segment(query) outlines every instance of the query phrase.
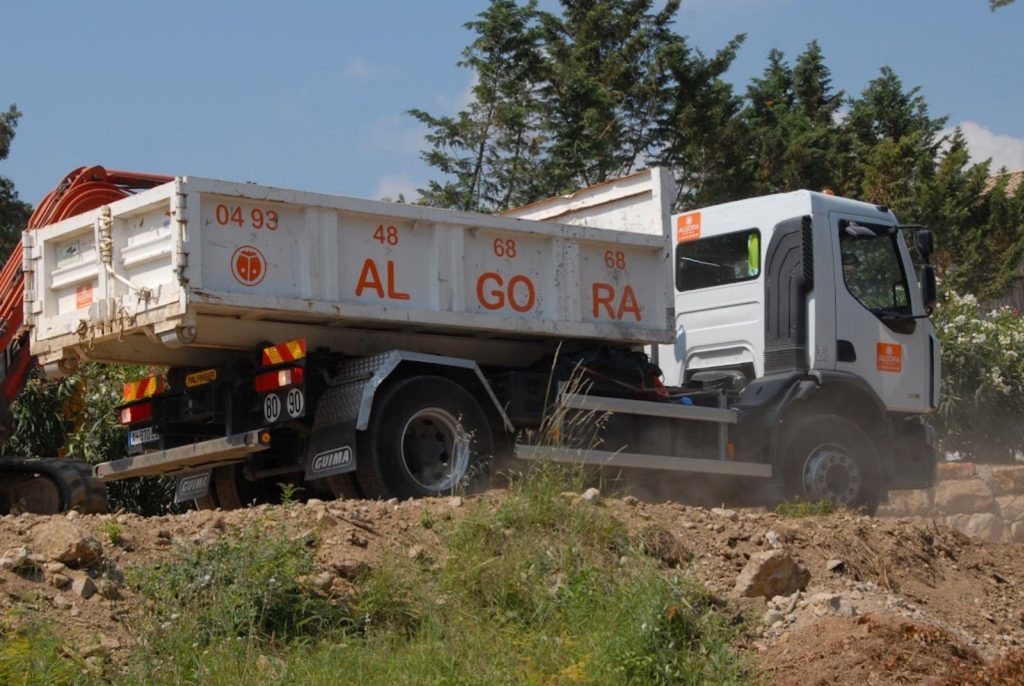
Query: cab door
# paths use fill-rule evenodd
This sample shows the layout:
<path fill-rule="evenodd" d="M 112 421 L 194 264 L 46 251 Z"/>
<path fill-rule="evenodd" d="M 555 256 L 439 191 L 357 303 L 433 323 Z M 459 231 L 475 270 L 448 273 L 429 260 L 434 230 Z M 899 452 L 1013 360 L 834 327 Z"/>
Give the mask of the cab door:
<path fill-rule="evenodd" d="M 891 215 L 870 217 L 834 212 L 829 214 L 833 240 L 835 273 L 836 370 L 857 375 L 873 388 L 890 412 L 926 412 L 930 405 L 930 364 L 928 359 L 931 327 L 924 315 L 920 293 L 913 279 L 912 262 L 902 234 L 896 229 Z"/>

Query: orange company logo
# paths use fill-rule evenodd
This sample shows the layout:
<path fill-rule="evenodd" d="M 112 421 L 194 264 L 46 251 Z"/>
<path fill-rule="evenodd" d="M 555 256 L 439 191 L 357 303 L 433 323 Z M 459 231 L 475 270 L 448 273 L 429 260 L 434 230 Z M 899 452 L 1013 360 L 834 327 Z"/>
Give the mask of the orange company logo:
<path fill-rule="evenodd" d="M 902 370 L 902 346 L 898 344 L 879 342 L 876 346 L 876 364 L 877 370 L 884 372 L 893 372 L 900 373 Z"/>
<path fill-rule="evenodd" d="M 258 285 L 266 275 L 266 259 L 258 249 L 250 245 L 243 245 L 236 249 L 231 258 L 231 270 L 235 279 L 244 286 L 250 287 Z"/>
<path fill-rule="evenodd" d="M 688 214 L 680 215 L 677 219 L 677 243 L 692 241 L 700 238 L 701 234 L 701 212 L 693 212 Z"/>

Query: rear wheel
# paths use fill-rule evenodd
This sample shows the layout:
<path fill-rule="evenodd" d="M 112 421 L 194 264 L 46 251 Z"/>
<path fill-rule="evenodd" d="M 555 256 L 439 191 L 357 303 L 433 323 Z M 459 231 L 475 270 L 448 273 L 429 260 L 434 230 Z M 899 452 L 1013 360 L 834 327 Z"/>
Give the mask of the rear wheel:
<path fill-rule="evenodd" d="M 882 491 L 881 476 L 877 451 L 869 436 L 853 422 L 835 415 L 823 415 L 799 420 L 787 431 L 783 456 L 783 477 L 787 496 L 810 502 L 829 501 L 840 506 L 874 512 L 878 505 Z"/>
<path fill-rule="evenodd" d="M 280 487 L 270 479 L 254 481 L 247 478 L 244 472 L 244 463 L 240 462 L 216 468 L 213 472 L 211 488 L 215 495 L 217 504 L 224 509 L 238 509 L 253 504 L 272 503 L 280 501 Z"/>
<path fill-rule="evenodd" d="M 493 435 L 484 411 L 468 391 L 451 380 L 436 376 L 419 376 L 400 381 L 387 389 L 375 400 L 370 425 L 359 437 L 356 461 L 358 485 L 368 498 L 441 496 L 485 481 L 494 449 Z"/>

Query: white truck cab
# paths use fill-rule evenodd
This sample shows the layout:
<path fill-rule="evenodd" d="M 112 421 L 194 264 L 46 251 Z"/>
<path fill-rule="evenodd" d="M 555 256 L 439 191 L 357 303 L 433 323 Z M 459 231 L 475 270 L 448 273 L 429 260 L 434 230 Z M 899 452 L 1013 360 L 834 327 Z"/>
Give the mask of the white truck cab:
<path fill-rule="evenodd" d="M 675 276 L 676 341 L 659 349 L 658 361 L 668 381 L 682 386 L 700 370 L 742 369 L 752 378 L 794 369 L 846 373 L 863 380 L 891 413 L 925 413 L 938 406 L 939 370 L 938 342 L 927 315 L 906 242 L 893 213 L 886 208 L 816 192 L 798 191 L 723 204 L 676 215 Z"/>

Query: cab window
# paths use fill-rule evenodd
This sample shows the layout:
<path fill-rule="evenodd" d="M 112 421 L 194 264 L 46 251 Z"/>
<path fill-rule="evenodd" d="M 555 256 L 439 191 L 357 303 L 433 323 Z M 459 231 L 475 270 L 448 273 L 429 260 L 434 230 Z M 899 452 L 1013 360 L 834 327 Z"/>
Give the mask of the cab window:
<path fill-rule="evenodd" d="M 898 249 L 897 234 L 888 227 L 873 227 L 869 229 L 877 233 L 875 237 L 852 236 L 846 231 L 840 231 L 840 241 L 844 280 L 848 291 L 866 308 L 879 317 L 887 315 L 911 315 L 911 307 L 908 284 Z"/>
<path fill-rule="evenodd" d="M 724 285 L 756 279 L 759 275 L 761 268 L 760 245 L 760 231 L 753 228 L 732 233 L 702 238 L 697 240 L 678 243 L 676 247 L 676 286 L 679 292 Z"/>

